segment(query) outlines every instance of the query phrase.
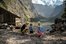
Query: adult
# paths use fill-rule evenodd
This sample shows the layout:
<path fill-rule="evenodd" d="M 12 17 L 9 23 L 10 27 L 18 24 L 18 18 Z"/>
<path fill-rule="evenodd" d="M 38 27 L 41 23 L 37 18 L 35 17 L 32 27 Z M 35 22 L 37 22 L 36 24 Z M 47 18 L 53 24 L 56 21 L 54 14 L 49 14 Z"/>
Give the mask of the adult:
<path fill-rule="evenodd" d="M 27 26 L 29 24 L 27 23 L 26 23 L 22 25 L 21 30 L 22 34 L 24 34 L 24 32 L 23 32 Z"/>

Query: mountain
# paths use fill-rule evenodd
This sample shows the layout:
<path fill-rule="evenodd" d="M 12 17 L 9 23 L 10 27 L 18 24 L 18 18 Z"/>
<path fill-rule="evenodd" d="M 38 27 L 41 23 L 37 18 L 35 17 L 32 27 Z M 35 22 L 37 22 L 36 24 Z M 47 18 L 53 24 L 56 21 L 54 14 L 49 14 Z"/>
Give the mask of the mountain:
<path fill-rule="evenodd" d="M 51 17 L 47 20 L 49 21 L 53 21 L 57 18 L 61 18 L 61 14 L 62 15 L 64 10 L 64 6 L 62 5 L 58 6 L 55 8 L 55 10 L 57 12 L 52 13 L 51 16 L 55 15 L 56 13 L 57 15 L 53 17 Z M 60 11 L 58 8 L 59 8 L 63 11 Z M 59 12 L 57 11 L 59 10 Z"/>
<path fill-rule="evenodd" d="M 51 6 L 62 5 L 64 0 L 32 0 L 33 5 L 34 4 L 38 4 Z"/>
<path fill-rule="evenodd" d="M 63 9 L 63 5 L 56 6 L 55 8 L 51 6 L 44 5 L 38 4 L 33 4 L 35 9 L 38 13 L 39 14 L 42 16 L 46 17 L 47 18 L 53 17 L 59 14 Z"/>
<path fill-rule="evenodd" d="M 54 16 L 57 16 L 57 14 L 59 14 L 59 11 L 61 11 L 62 6 L 61 5 L 56 7 L 51 5 L 49 7 L 48 5 L 42 5 L 42 4 L 34 4 L 34 3 L 32 3 L 32 0 L 0 0 L 0 7 L 1 7 L 11 12 L 12 13 L 21 17 L 20 22 L 22 23 L 30 19 L 29 18 L 36 18 L 37 19 L 37 18 L 41 20 L 44 20 L 44 19 L 46 20 L 47 18 L 51 18 L 52 17 L 53 18 Z M 35 0 L 33 0 L 34 2 Z M 39 16 L 41 16 L 39 17 Z M 39 1 L 39 0 L 38 0 Z M 41 1 L 41 0 L 40 1 Z M 44 2 L 43 2 L 44 3 Z M 58 11 L 58 12 L 57 12 Z M 44 18 L 43 18 L 44 17 Z"/>
<path fill-rule="evenodd" d="M 34 17 L 33 7 L 32 4 L 31 0 L 0 0 L 0 7 L 1 7 L 7 10 L 7 11 L 11 11 L 10 12 L 21 17 L 20 22 L 24 23 L 26 20 L 30 20 L 28 19 Z"/>
<path fill-rule="evenodd" d="M 38 4 L 33 4 L 35 9 L 38 13 L 39 14 L 45 17 L 49 17 L 49 15 L 53 12 L 54 8 L 50 6 Z M 52 10 L 52 11 L 51 12 L 51 10 Z"/>
<path fill-rule="evenodd" d="M 51 16 L 57 16 L 57 17 L 61 15 L 63 11 L 64 7 L 63 5 L 58 5 L 60 6 L 56 6 L 54 10 L 51 14 Z M 61 14 L 60 15 L 60 13 L 61 13 Z"/>

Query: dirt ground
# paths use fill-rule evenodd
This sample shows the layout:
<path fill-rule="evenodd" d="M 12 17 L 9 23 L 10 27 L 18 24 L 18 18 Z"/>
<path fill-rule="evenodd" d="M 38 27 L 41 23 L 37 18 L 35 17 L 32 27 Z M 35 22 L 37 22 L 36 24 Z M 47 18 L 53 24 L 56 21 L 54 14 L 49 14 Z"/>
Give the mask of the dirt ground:
<path fill-rule="evenodd" d="M 64 36 L 62 36 L 58 35 L 60 36 L 50 35 L 44 35 L 44 37 L 40 38 L 33 35 L 27 35 L 29 34 L 25 35 L 27 34 L 23 35 L 21 33 L 20 34 L 16 28 L 14 31 L 12 31 L 5 29 L 0 29 L 0 44 L 66 44 L 66 37 Z"/>

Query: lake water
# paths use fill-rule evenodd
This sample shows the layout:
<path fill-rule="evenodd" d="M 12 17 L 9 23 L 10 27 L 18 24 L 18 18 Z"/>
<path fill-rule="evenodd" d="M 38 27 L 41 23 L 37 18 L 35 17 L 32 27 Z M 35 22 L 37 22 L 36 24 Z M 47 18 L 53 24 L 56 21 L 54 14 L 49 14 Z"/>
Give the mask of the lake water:
<path fill-rule="evenodd" d="M 41 23 L 41 31 L 46 32 L 47 30 L 48 28 L 50 32 L 51 29 L 52 30 L 51 26 L 49 26 L 55 23 L 47 22 L 43 22 L 45 23 Z M 33 29 L 36 30 L 38 28 Z"/>
<path fill-rule="evenodd" d="M 51 29 L 52 30 L 51 26 L 49 26 L 55 23 L 50 22 L 46 22 L 42 24 L 42 27 L 45 32 L 48 28 L 50 32 Z"/>

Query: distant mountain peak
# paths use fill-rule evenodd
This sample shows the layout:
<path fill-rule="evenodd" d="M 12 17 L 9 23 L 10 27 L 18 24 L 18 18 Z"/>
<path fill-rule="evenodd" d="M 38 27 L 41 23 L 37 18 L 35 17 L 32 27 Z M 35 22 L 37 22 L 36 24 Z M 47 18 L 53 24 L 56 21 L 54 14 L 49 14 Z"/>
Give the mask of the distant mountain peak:
<path fill-rule="evenodd" d="M 32 0 L 33 5 L 34 4 L 38 4 L 51 6 L 62 5 L 63 4 L 63 0 Z"/>

